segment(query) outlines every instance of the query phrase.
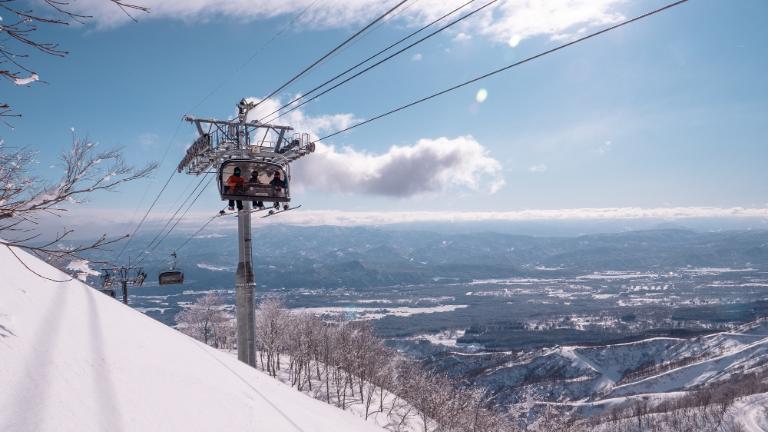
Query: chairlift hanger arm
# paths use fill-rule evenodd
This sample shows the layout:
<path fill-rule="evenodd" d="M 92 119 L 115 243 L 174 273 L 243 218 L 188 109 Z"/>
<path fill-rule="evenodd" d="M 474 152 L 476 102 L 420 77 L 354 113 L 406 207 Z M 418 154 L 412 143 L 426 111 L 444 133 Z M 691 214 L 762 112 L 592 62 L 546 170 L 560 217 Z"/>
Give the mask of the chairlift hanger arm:
<path fill-rule="evenodd" d="M 198 127 L 199 132 L 202 124 L 203 123 L 226 126 L 231 125 L 243 125 L 259 128 L 269 128 L 278 131 L 290 131 L 294 129 L 291 126 L 275 125 L 267 123 L 262 123 L 257 120 L 255 120 L 248 122 L 242 122 L 238 120 L 223 120 L 192 117 L 194 116 L 185 115 L 182 119 L 188 122 L 195 123 Z"/>

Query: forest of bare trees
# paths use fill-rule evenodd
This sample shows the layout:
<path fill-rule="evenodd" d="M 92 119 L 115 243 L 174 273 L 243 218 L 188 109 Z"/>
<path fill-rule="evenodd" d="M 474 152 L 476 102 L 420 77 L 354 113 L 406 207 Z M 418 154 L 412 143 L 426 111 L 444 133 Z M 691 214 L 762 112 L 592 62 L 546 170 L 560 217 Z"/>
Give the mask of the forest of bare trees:
<path fill-rule="evenodd" d="M 694 390 L 686 396 L 653 403 L 641 398 L 598 416 L 579 417 L 569 405 L 533 400 L 510 407 L 494 406 L 493 397 L 483 390 L 458 383 L 446 376 L 427 369 L 386 346 L 375 334 L 370 321 L 325 320 L 312 314 L 290 312 L 277 298 L 266 298 L 257 308 L 256 330 L 258 351 L 257 366 L 266 373 L 316 398 L 368 419 L 372 417 L 392 431 L 473 431 L 500 431 L 565 432 L 600 431 L 643 432 L 647 431 L 738 432 L 742 430 L 731 413 L 735 401 L 750 395 L 768 391 L 768 376 L 765 372 L 745 374 L 717 387 Z M 236 341 L 233 317 L 216 294 L 208 294 L 176 316 L 177 329 L 216 348 L 233 350 Z"/>
<path fill-rule="evenodd" d="M 407 359 L 388 347 L 375 335 L 369 322 L 336 321 L 329 322 L 309 313 L 290 313 L 278 299 L 270 298 L 261 302 L 257 310 L 256 328 L 258 356 L 257 366 L 269 374 L 314 397 L 345 410 L 352 410 L 367 419 L 375 415 L 379 423 L 394 431 L 448 431 L 499 432 L 516 430 L 494 409 L 492 399 L 481 389 L 462 387 L 445 376 L 425 369 L 415 362 Z M 181 331 L 213 346 L 221 348 L 233 348 L 235 339 L 230 314 L 220 307 L 220 301 L 216 294 L 208 294 L 175 317 Z"/>

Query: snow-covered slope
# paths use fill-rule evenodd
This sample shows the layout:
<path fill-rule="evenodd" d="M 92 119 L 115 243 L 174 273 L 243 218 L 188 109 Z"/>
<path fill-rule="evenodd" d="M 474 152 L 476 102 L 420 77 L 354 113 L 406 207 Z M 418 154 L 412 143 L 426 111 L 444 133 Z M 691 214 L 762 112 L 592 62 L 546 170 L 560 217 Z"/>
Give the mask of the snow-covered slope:
<path fill-rule="evenodd" d="M 768 337 L 752 343 L 738 347 L 727 353 L 716 357 L 698 362 L 634 382 L 615 387 L 611 393 L 612 396 L 617 396 L 649 392 L 664 392 L 689 388 L 694 386 L 726 379 L 738 373 L 750 372 L 757 367 L 764 367 L 768 352 Z"/>
<path fill-rule="evenodd" d="M 741 399 L 737 401 L 732 408 L 730 413 L 733 419 L 740 424 L 745 432 L 763 432 L 768 431 L 768 393 L 763 393 L 750 396 Z"/>
<path fill-rule="evenodd" d="M 383 430 L 348 413 L 312 399 L 245 365 L 228 355 L 208 347 L 135 311 L 75 280 L 63 284 L 45 280 L 28 271 L 6 248 L 0 246 L 0 431 L 215 431 L 309 431 L 359 432 Z M 21 251 L 14 251 L 36 272 L 53 279 L 68 279 L 67 275 Z"/>

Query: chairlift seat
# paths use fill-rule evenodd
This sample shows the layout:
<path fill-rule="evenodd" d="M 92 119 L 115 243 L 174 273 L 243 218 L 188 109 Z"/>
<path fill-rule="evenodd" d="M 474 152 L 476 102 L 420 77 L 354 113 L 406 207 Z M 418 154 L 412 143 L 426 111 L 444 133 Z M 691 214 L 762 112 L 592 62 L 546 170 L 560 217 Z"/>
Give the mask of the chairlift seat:
<path fill-rule="evenodd" d="M 290 202 L 289 172 L 287 168 L 273 162 L 246 160 L 227 160 L 220 166 L 218 173 L 218 182 L 220 195 L 222 200 L 238 200 L 272 202 Z M 235 167 L 240 169 L 242 181 L 234 185 L 227 183 L 234 174 Z M 280 183 L 279 185 L 272 184 L 276 172 Z M 251 176 L 253 172 L 257 173 L 256 177 Z"/>

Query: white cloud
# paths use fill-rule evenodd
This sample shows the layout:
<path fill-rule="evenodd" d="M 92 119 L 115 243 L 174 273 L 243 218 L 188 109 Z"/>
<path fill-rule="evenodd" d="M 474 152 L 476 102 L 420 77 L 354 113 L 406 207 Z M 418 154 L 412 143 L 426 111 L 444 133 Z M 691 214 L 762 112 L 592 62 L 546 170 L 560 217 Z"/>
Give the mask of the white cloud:
<path fill-rule="evenodd" d="M 421 61 L 423 59 L 423 55 L 420 53 L 416 53 L 410 58 L 414 61 Z"/>
<path fill-rule="evenodd" d="M 379 15 L 392 5 L 378 0 L 341 0 L 317 2 L 313 0 L 136 0 L 132 2 L 150 8 L 150 14 L 135 14 L 141 20 L 161 18 L 191 21 L 204 21 L 216 17 L 230 17 L 245 21 L 263 19 L 283 15 L 294 15 L 311 6 L 295 27 L 340 27 L 364 23 Z M 582 28 L 615 22 L 623 17 L 615 8 L 626 0 L 555 0 L 539 1 L 517 0 L 504 0 L 460 24 L 457 40 L 461 40 L 474 34 L 482 35 L 500 43 L 509 43 L 515 38 L 520 40 L 537 35 L 562 35 L 575 27 Z M 424 24 L 463 4 L 466 0 L 421 0 L 403 8 L 397 19 L 413 26 Z M 80 0 L 70 5 L 74 11 L 94 16 L 98 26 L 107 27 L 128 23 L 130 19 L 111 2 L 100 0 Z"/>
<path fill-rule="evenodd" d="M 466 33 L 462 32 L 460 32 L 452 39 L 456 42 L 464 42 L 470 40 L 471 40 L 472 37 Z"/>
<path fill-rule="evenodd" d="M 598 154 L 603 155 L 609 152 L 612 148 L 613 143 L 609 140 L 605 140 L 602 144 L 598 146 L 596 150 L 595 150 Z"/>
<path fill-rule="evenodd" d="M 447 191 L 458 188 L 495 193 L 504 185 L 501 164 L 490 156 L 488 151 L 470 135 L 454 138 L 422 139 L 412 146 L 392 146 L 386 153 L 374 154 L 346 147 L 341 149 L 322 142 L 316 143 L 315 153 L 296 162 L 293 169 L 296 186 L 347 193 L 356 193 L 403 197 Z M 361 120 L 352 114 L 336 114 L 313 117 L 307 115 L 300 109 L 281 117 L 280 122 L 291 125 L 297 131 L 309 133 L 314 138 L 326 133 L 343 129 Z M 248 120 L 263 119 L 282 105 L 279 100 L 269 98 L 249 113 Z M 248 98 L 249 101 L 258 102 L 258 98 Z"/>
<path fill-rule="evenodd" d="M 150 147 L 154 145 L 158 142 L 159 136 L 154 133 L 144 133 L 139 135 L 138 139 L 139 145 L 146 147 Z"/>
<path fill-rule="evenodd" d="M 531 173 L 542 173 L 546 172 L 548 168 L 547 165 L 543 164 L 539 164 L 528 167 L 528 171 Z"/>
<path fill-rule="evenodd" d="M 518 46 L 521 41 L 521 37 L 519 35 L 515 34 L 510 37 L 507 42 L 510 47 L 514 48 Z"/>
<path fill-rule="evenodd" d="M 322 134 L 343 129 L 361 120 L 352 114 L 336 114 L 316 116 L 306 116 L 300 108 L 280 118 L 277 123 L 291 125 L 296 131 L 312 133 L 316 137 Z M 248 113 L 248 120 L 259 120 L 268 121 L 275 117 L 270 115 L 284 104 L 279 99 L 270 99 L 264 101 L 257 107 Z M 253 102 L 259 102 L 260 99 L 253 97 L 247 99 Z"/>
<path fill-rule="evenodd" d="M 345 193 L 357 193 L 401 197 L 407 197 L 429 193 L 436 193 L 456 189 L 465 189 L 495 193 L 504 185 L 501 164 L 490 156 L 487 150 L 470 136 L 452 138 L 422 139 L 412 146 L 393 146 L 385 153 L 373 154 L 348 148 L 338 148 L 318 142 L 316 152 L 309 157 L 297 161 L 294 168 L 296 183 L 302 187 Z"/>

